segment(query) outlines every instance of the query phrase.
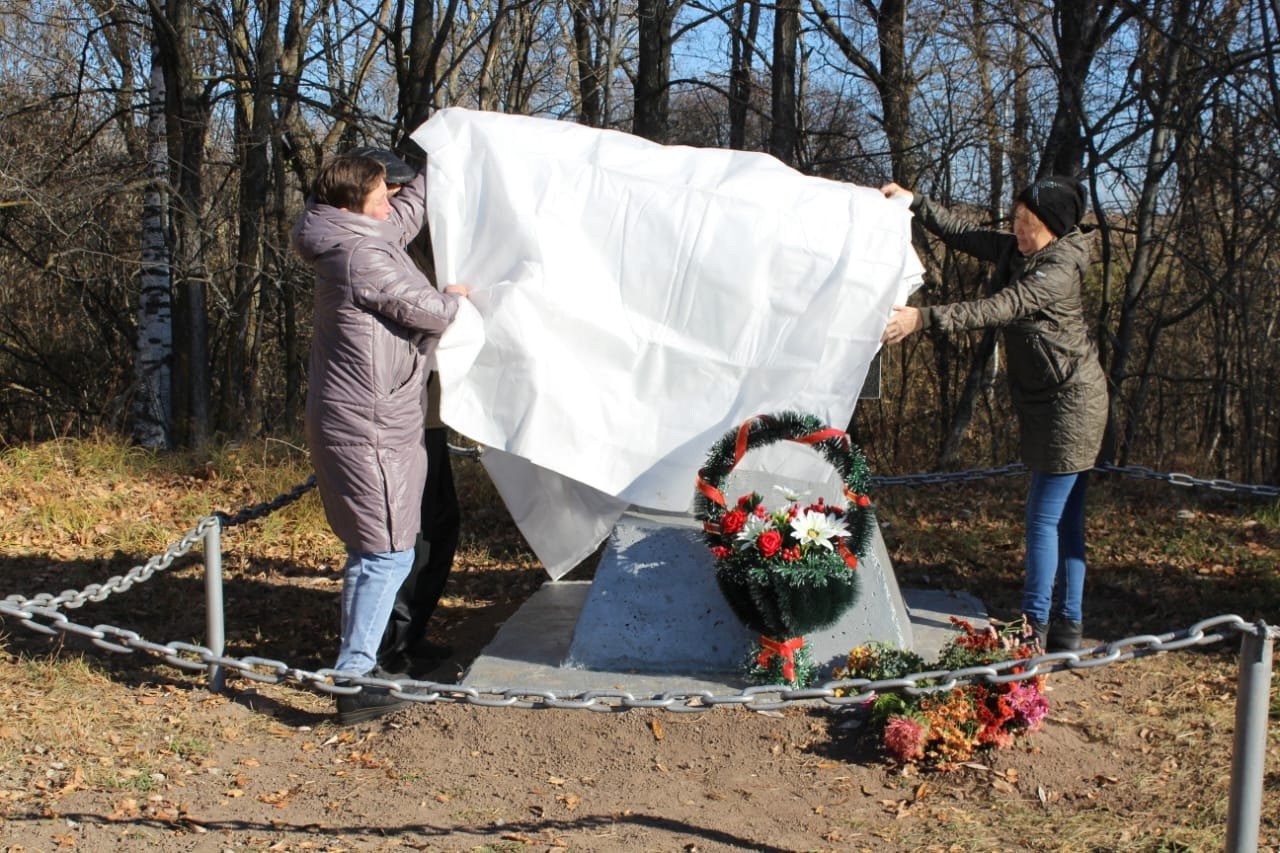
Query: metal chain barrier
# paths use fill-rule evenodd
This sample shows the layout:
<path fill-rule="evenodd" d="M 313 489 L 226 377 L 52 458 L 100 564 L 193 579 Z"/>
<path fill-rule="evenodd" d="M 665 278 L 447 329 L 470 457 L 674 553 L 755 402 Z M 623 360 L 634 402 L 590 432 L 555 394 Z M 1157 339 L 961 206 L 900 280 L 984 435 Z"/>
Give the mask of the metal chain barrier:
<path fill-rule="evenodd" d="M 1084 650 L 1054 653 L 951 671 L 921 672 L 890 680 L 835 680 L 800 690 L 764 684 L 721 696 L 708 691 L 669 691 L 643 698 L 618 689 L 596 689 L 570 695 L 532 687 L 484 687 L 411 680 L 392 681 L 322 669 L 310 672 L 270 658 L 223 656 L 221 581 L 221 529 L 261 518 L 301 498 L 316 485 L 314 475 L 285 494 L 231 514 L 219 512 L 206 517 L 165 552 L 102 584 L 29 598 L 14 594 L 0 602 L 0 617 L 12 618 L 33 631 L 48 635 L 69 634 L 83 637 L 99 648 L 125 654 L 141 651 L 181 669 L 208 672 L 213 691 L 223 690 L 226 670 L 261 684 L 292 682 L 330 695 L 350 695 L 371 687 L 417 703 L 446 702 L 491 707 L 580 709 L 599 711 L 659 709 L 675 712 L 702 712 L 725 705 L 759 711 L 774 710 L 793 704 L 818 702 L 837 707 L 866 703 L 880 693 L 899 692 L 914 696 L 949 691 L 966 684 L 1015 682 L 1058 671 L 1094 668 L 1150 655 L 1220 642 L 1235 634 L 1242 635 L 1226 846 L 1231 853 L 1258 848 L 1274 643 L 1280 632 L 1260 621 L 1251 625 L 1235 614 L 1208 618 L 1183 630 L 1157 635 L 1138 635 Z M 176 641 L 165 644 L 148 641 L 135 632 L 108 625 L 90 627 L 71 620 L 60 608 L 73 609 L 128 589 L 168 567 L 200 541 L 204 542 L 209 647 Z M 1093 470 L 1180 485 L 1273 498 L 1280 495 L 1278 488 L 1156 472 L 1146 467 L 1103 464 Z M 871 479 L 878 486 L 939 484 L 1026 474 L 1025 465 L 1013 464 L 998 468 Z M 483 450 L 448 446 L 454 455 L 479 456 Z"/>
<path fill-rule="evenodd" d="M 1132 478 L 1162 481 L 1178 486 L 1207 488 L 1216 491 L 1234 493 L 1266 498 L 1280 497 L 1280 487 L 1261 484 L 1245 484 L 1217 478 L 1210 479 L 1200 478 L 1181 473 L 1162 473 L 1143 466 L 1118 466 L 1108 463 L 1101 463 L 1093 469 L 1100 472 L 1122 474 Z"/>
<path fill-rule="evenodd" d="M 1265 498 L 1280 498 L 1280 487 L 1262 484 L 1245 484 L 1218 478 L 1198 478 L 1188 474 L 1159 472 L 1145 466 L 1132 465 L 1120 466 L 1109 463 L 1101 463 L 1092 468 L 1094 472 L 1127 476 L 1134 479 L 1161 481 L 1187 488 L 1195 487 Z M 967 469 L 962 471 L 891 476 L 871 476 L 872 483 L 881 487 L 938 485 L 1023 475 L 1029 472 L 1023 463 L 1013 463 L 1001 467 L 978 469 Z"/>
<path fill-rule="evenodd" d="M 970 469 L 954 472 L 939 472 L 892 476 L 882 475 L 874 475 L 870 478 L 873 484 L 878 487 L 939 485 L 996 478 L 996 477 L 1021 476 L 1028 472 L 1023 463 L 1013 463 L 1001 467 L 982 469 Z"/>
<path fill-rule="evenodd" d="M 224 529 L 262 518 L 281 508 L 295 502 L 316 486 L 316 478 L 313 473 L 302 483 L 295 486 L 288 492 L 282 494 L 271 500 L 243 508 L 233 515 L 215 511 L 214 515 Z"/>
<path fill-rule="evenodd" d="M 1008 683 L 1062 670 L 1088 669 L 1154 654 L 1221 642 L 1238 633 L 1257 633 L 1258 627 L 1233 614 L 1209 618 L 1180 631 L 1157 635 L 1138 635 L 1086 650 L 1053 653 L 953 671 L 931 671 L 912 674 L 899 679 L 876 681 L 861 679 L 829 681 L 814 687 L 792 689 L 771 685 L 749 687 L 737 693 L 718 696 L 708 691 L 674 691 L 643 698 L 625 690 L 595 689 L 573 694 L 522 686 L 473 687 L 410 679 L 394 681 L 324 669 L 311 671 L 289 666 L 286 662 L 258 657 L 235 658 L 216 654 L 207 647 L 183 642 L 153 643 L 134 632 L 108 625 L 90 627 L 74 622 L 61 611 L 28 602 L 15 602 L 13 596 L 0 604 L 0 615 L 11 617 L 27 627 L 45 634 L 63 633 L 84 637 L 100 648 L 119 653 L 146 652 L 171 665 L 196 672 L 220 666 L 254 682 L 274 684 L 292 682 L 332 695 L 351 695 L 366 687 L 388 690 L 395 696 L 422 703 L 445 702 L 494 707 L 618 710 L 656 708 L 679 712 L 700 712 L 728 704 L 755 710 L 776 710 L 791 704 L 820 702 L 833 706 L 858 705 L 883 692 L 901 692 L 915 696 L 947 691 L 970 683 Z M 1280 633 L 1270 627 L 1266 632 L 1274 641 Z"/>
<path fill-rule="evenodd" d="M 0 614 L 15 616 L 25 626 L 46 634 L 56 634 L 59 630 L 87 637 L 101 647 L 126 652 L 138 647 L 156 653 L 168 662 L 194 670 L 215 664 L 239 671 L 245 677 L 258 678 L 257 666 L 267 664 L 277 675 L 273 680 L 285 680 L 286 673 L 295 673 L 298 681 L 318 686 L 325 682 L 329 676 L 296 670 L 278 661 L 260 661 L 248 666 L 223 659 L 204 647 L 181 644 L 158 645 L 142 641 L 136 633 L 106 625 L 91 629 L 56 615 L 60 608 L 77 609 L 89 601 L 100 602 L 115 593 L 125 591 L 170 566 L 210 533 L 211 527 L 228 528 L 259 519 L 300 499 L 316 486 L 315 475 L 273 499 L 243 508 L 233 514 L 217 512 L 203 519 L 163 553 L 121 575 L 114 576 L 101 584 L 91 584 L 80 590 L 66 590 L 57 594 L 41 593 L 29 598 L 18 594 L 9 595 L 0 606 Z M 1280 488 L 1264 485 L 1247 485 L 1219 479 L 1202 479 L 1183 474 L 1158 472 L 1143 466 L 1116 466 L 1105 462 L 1093 470 L 1190 487 L 1200 487 L 1265 497 L 1280 496 Z M 871 477 L 880 487 L 932 485 L 1022 475 L 1028 470 L 1019 462 L 999 467 L 951 472 Z M 515 690 L 516 699 L 507 699 L 510 690 L 489 691 L 504 696 L 496 704 L 532 707 L 543 697 L 553 702 L 570 701 L 569 707 L 591 706 L 615 698 L 623 702 L 638 701 L 624 693 L 613 696 L 605 692 L 590 700 L 578 699 L 566 700 L 537 691 Z M 758 706 L 762 700 L 753 693 L 733 698 L 686 696 L 688 703 L 708 699 L 714 705 L 735 702 Z M 478 457 L 483 448 L 462 448 L 448 445 L 451 455 Z M 1099 665 L 1077 661 L 1068 662 L 1067 668 Z M 40 624 L 34 617 L 42 617 L 56 624 L 56 628 Z M 660 701 L 662 707 L 674 705 L 680 697 Z M 784 703 L 796 698 L 786 693 L 779 698 Z M 823 698 L 804 690 L 806 699 Z M 520 695 L 536 697 L 521 704 Z M 119 636 L 120 643 L 108 641 L 108 636 Z M 640 707 L 656 707 L 648 700 Z M 1169 650 L 1160 645 L 1155 651 Z"/>
<path fill-rule="evenodd" d="M 80 607 L 89 601 L 100 602 L 117 592 L 124 592 L 134 585 L 150 579 L 155 572 L 169 568 L 176 559 L 188 553 L 197 542 L 204 540 L 210 527 L 218 526 L 219 520 L 215 515 L 200 520 L 198 524 L 164 552 L 151 558 L 147 563 L 133 567 L 123 575 L 114 576 L 101 584 L 91 584 L 80 590 L 66 590 L 56 595 L 41 593 L 31 598 L 16 594 L 7 595 L 4 603 L 19 607 L 32 606 L 45 610 L 55 610 L 63 606 L 74 609 Z"/>

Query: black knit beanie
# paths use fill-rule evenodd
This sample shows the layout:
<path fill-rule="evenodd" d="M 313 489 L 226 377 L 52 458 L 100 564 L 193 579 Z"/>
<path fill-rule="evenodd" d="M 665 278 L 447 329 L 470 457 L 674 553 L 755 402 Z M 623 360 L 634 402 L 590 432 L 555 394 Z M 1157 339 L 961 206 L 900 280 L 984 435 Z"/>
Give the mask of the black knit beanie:
<path fill-rule="evenodd" d="M 1038 179 L 1019 193 L 1016 200 L 1022 203 L 1043 222 L 1057 237 L 1061 237 L 1079 223 L 1084 213 L 1085 193 L 1083 185 L 1075 178 L 1063 176 L 1051 176 Z"/>

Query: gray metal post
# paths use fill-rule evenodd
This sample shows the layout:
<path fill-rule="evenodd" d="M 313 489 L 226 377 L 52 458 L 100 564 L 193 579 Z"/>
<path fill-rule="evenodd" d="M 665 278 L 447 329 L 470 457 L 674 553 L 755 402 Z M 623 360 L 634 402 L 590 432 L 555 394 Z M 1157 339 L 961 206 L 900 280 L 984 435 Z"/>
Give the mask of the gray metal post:
<path fill-rule="evenodd" d="M 221 549 L 221 522 L 215 515 L 215 523 L 207 526 L 204 538 L 205 588 L 206 596 L 206 645 L 214 655 L 221 657 L 224 653 L 225 641 Z M 225 687 L 225 668 L 219 664 L 209 663 L 210 689 L 221 694 Z"/>
<path fill-rule="evenodd" d="M 1260 824 L 1265 765 L 1265 752 L 1268 724 L 1274 640 L 1266 623 L 1260 620 L 1255 625 L 1255 631 L 1243 633 L 1241 646 L 1226 847 L 1227 853 L 1250 853 L 1257 850 Z"/>

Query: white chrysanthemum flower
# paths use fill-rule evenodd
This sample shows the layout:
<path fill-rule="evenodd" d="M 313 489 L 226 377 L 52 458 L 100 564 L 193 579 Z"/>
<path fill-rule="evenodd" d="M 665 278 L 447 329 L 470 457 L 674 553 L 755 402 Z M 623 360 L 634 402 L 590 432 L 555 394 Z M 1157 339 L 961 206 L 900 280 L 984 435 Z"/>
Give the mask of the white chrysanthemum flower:
<path fill-rule="evenodd" d="M 753 513 L 748 515 L 743 527 L 737 534 L 735 538 L 740 544 L 740 548 L 745 549 L 754 545 L 760 534 L 772 526 L 772 519 L 767 515 L 760 517 Z"/>
<path fill-rule="evenodd" d="M 800 502 L 805 498 L 804 494 L 796 491 L 788 486 L 780 485 L 774 485 L 773 488 L 782 494 L 787 502 L 792 503 Z"/>
<path fill-rule="evenodd" d="M 791 527 L 794 537 L 804 546 L 816 545 L 834 551 L 833 539 L 846 537 L 850 533 L 843 520 L 821 512 L 806 510 L 791 521 Z"/>

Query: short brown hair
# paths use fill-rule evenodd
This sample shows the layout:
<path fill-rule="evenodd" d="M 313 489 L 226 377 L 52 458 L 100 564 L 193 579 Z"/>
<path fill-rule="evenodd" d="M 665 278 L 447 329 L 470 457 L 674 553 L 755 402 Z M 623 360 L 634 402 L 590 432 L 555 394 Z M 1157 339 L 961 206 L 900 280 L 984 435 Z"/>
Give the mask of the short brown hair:
<path fill-rule="evenodd" d="M 315 202 L 350 210 L 359 210 L 363 207 L 365 200 L 385 179 L 386 170 L 382 163 L 372 158 L 354 155 L 344 155 L 333 158 L 323 166 L 314 183 L 312 193 Z"/>

